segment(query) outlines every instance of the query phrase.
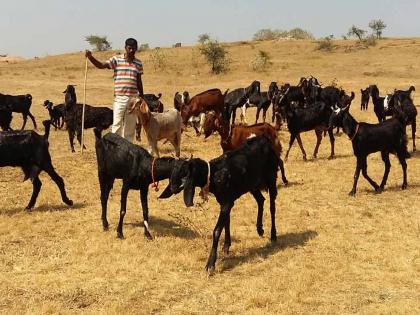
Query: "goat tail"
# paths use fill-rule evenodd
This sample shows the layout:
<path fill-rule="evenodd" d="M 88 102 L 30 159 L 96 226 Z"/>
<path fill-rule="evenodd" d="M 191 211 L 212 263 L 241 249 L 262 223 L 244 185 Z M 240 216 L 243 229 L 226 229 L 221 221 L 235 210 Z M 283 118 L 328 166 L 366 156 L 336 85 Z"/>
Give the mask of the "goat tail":
<path fill-rule="evenodd" d="M 95 137 L 97 141 L 100 140 L 102 135 L 101 136 L 102 130 L 98 129 L 99 128 L 94 128 L 94 131 Z"/>
<path fill-rule="evenodd" d="M 43 124 L 45 128 L 44 139 L 47 140 L 48 140 L 50 131 L 51 121 L 52 120 L 45 120 L 44 119 Z"/>

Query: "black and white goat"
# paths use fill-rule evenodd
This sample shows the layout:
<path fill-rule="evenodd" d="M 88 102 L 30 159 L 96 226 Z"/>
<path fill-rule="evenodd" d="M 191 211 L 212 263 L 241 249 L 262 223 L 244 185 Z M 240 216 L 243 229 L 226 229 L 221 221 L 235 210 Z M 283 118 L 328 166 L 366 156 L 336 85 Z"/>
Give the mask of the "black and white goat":
<path fill-rule="evenodd" d="M 231 118 L 231 124 L 235 123 L 236 116 L 236 112 L 237 108 L 244 107 L 247 102 L 250 96 L 255 93 L 260 94 L 260 81 L 253 81 L 248 87 L 244 88 L 239 88 L 235 89 L 227 94 L 224 99 L 225 109 L 226 112 L 225 115 L 230 120 Z M 244 113 L 242 109 L 241 117 L 241 121 L 245 119 Z"/>
<path fill-rule="evenodd" d="M 37 129 L 36 120 L 35 122 L 35 117 L 31 114 L 30 109 L 32 102 L 32 96 L 29 94 L 23 95 L 19 95 L 15 96 L 2 94 L 0 92 L 0 108 L 9 107 L 12 112 L 22 113 L 23 120 L 23 124 L 21 130 L 23 130 L 26 124 L 28 115 L 30 117 L 33 123 L 35 129 Z"/>
<path fill-rule="evenodd" d="M 330 128 L 337 126 L 342 127 L 344 132 L 347 134 L 352 142 L 353 152 L 357 159 L 356 170 L 355 170 L 353 187 L 349 194 L 353 197 L 356 193 L 357 182 L 361 171 L 363 175 L 377 192 L 381 192 L 384 188 L 386 184 L 391 165 L 389 158 L 390 153 L 396 154 L 402 167 L 403 173 L 403 180 L 402 189 L 406 189 L 407 185 L 407 165 L 405 160 L 407 153 L 407 144 L 404 126 L 402 121 L 396 118 L 392 118 L 377 124 L 370 124 L 362 122 L 357 122 L 349 112 L 347 107 L 343 109 L 339 108 L 334 109 L 329 122 Z M 367 175 L 367 155 L 377 152 L 381 152 L 381 156 L 385 166 L 384 176 L 380 185 L 379 185 Z"/>
<path fill-rule="evenodd" d="M 140 198 L 143 211 L 144 229 L 145 238 L 152 239 L 149 229 L 148 222 L 148 203 L 147 198 L 150 183 L 155 185 L 158 181 L 169 178 L 175 165 L 183 161 L 170 157 L 154 158 L 143 148 L 130 142 L 118 135 L 113 133 L 109 133 L 102 137 L 100 129 L 95 128 L 96 145 L 95 143 L 98 168 L 98 172 L 101 194 L 100 196 L 102 209 L 102 223 L 104 230 L 108 230 L 109 224 L 107 220 L 107 201 L 115 179 L 122 179 L 120 219 L 117 230 L 117 236 L 123 239 L 123 221 L 126 211 L 128 191 L 131 189 L 140 190 Z"/>
<path fill-rule="evenodd" d="M 40 191 L 42 184 L 39 178 L 39 174 L 44 171 L 49 175 L 59 188 L 63 202 L 70 206 L 74 203 L 67 196 L 63 179 L 57 174 L 53 167 L 50 154 L 48 148 L 49 146 L 48 139 L 50 127 L 50 121 L 44 121 L 45 130 L 45 134 L 42 136 L 33 131 L 13 131 L 0 133 L 0 167 L 8 166 L 17 167 L 21 167 L 25 175 L 24 180 L 31 179 L 33 186 L 33 190 L 31 198 L 26 209 L 32 209 L 36 202 L 37 197 Z"/>
<path fill-rule="evenodd" d="M 245 193 L 251 193 L 258 204 L 257 231 L 261 237 L 264 233 L 262 220 L 265 200 L 260 190 L 268 190 L 270 201 L 271 225 L 271 241 L 277 241 L 275 219 L 277 190 L 276 183 L 279 160 L 268 138 L 264 136 L 258 136 L 249 139 L 238 149 L 226 152 L 221 156 L 208 162 L 197 158 L 186 161 L 175 166 L 170 181 L 170 187 L 163 192 L 160 198 L 166 198 L 184 189 L 184 201 L 186 206 L 193 206 L 195 187 L 200 187 L 214 194 L 220 206 L 220 213 L 213 234 L 213 242 L 206 268 L 209 273 L 213 272 L 217 256 L 217 247 L 222 230 L 225 229 L 225 240 L 223 249 L 227 254 L 231 245 L 230 224 L 230 212 L 236 200 Z"/>

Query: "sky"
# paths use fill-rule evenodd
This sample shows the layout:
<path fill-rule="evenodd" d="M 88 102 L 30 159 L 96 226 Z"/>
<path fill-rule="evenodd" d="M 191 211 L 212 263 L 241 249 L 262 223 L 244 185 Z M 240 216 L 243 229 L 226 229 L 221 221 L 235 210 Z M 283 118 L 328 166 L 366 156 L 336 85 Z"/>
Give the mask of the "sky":
<path fill-rule="evenodd" d="M 84 38 L 89 35 L 107 36 L 114 49 L 123 49 L 125 38 L 134 37 L 141 43 L 148 43 L 150 47 L 167 47 L 177 42 L 187 45 L 195 44 L 199 34 L 208 33 L 211 37 L 223 42 L 250 40 L 258 30 L 265 28 L 288 30 L 299 27 L 311 32 L 317 39 L 332 34 L 337 38 L 346 33 L 353 24 L 363 29 L 369 30 L 368 25 L 372 19 L 382 19 L 387 25 L 383 35 L 389 37 L 420 37 L 420 0 L 360 0 L 344 1 L 340 0 L 296 1 L 268 0 L 180 0 L 173 1 L 155 0 L 66 0 L 1 0 L 0 21 L 0 53 L 31 58 L 36 56 L 40 57 L 84 50 L 90 47 Z"/>

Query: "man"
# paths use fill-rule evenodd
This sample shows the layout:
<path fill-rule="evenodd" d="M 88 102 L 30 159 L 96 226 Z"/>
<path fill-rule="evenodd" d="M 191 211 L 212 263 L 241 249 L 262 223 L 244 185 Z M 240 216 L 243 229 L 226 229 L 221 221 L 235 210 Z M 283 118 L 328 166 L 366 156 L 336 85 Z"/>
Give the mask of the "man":
<path fill-rule="evenodd" d="M 143 73 L 143 67 L 141 61 L 134 57 L 138 47 L 137 41 L 132 38 L 128 38 L 125 42 L 125 53 L 111 57 L 108 61 L 104 62 L 99 61 L 93 56 L 91 51 L 86 50 L 85 55 L 96 68 L 103 69 L 114 69 L 114 96 L 112 132 L 117 134 L 132 142 L 134 138 L 136 123 L 136 117 L 134 113 L 129 113 L 127 109 L 127 104 L 130 97 L 139 95 L 143 98 L 143 88 L 141 76 Z"/>

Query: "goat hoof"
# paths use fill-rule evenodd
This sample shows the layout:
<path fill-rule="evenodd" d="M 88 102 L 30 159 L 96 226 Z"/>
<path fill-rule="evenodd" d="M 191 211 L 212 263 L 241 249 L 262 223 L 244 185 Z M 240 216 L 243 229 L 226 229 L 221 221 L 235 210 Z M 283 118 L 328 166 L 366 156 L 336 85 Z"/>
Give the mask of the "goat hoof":
<path fill-rule="evenodd" d="M 402 185 L 402 190 L 408 189 L 407 188 L 407 183 L 406 183 Z"/>
<path fill-rule="evenodd" d="M 334 156 L 332 155 L 328 157 L 328 160 L 330 160 L 334 159 Z"/>
<path fill-rule="evenodd" d="M 148 231 L 144 233 L 145 238 L 148 240 L 153 240 L 153 238 L 149 232 Z"/>
<path fill-rule="evenodd" d="M 262 228 L 257 228 L 257 232 L 260 237 L 263 237 L 264 233 L 264 229 Z"/>
<path fill-rule="evenodd" d="M 356 194 L 356 192 L 352 190 L 353 191 L 350 191 L 348 195 L 354 197 Z"/>
<path fill-rule="evenodd" d="M 123 233 L 121 232 L 117 232 L 117 238 L 122 239 L 124 239 Z"/>
<path fill-rule="evenodd" d="M 67 204 L 69 206 L 73 206 L 73 201 L 67 198 L 68 199 L 63 200 L 65 204 Z"/>
<path fill-rule="evenodd" d="M 107 223 L 105 224 L 103 224 L 103 229 L 104 231 L 108 231 L 109 229 L 109 224 Z"/>
<path fill-rule="evenodd" d="M 303 160 L 306 161 L 307 161 L 307 157 L 305 156 L 303 156 Z"/>
<path fill-rule="evenodd" d="M 282 180 L 285 186 L 287 186 L 289 182 L 288 181 L 286 178 L 282 178 Z"/>
<path fill-rule="evenodd" d="M 28 205 L 25 209 L 29 212 L 33 209 L 34 206 L 32 205 Z"/>
<path fill-rule="evenodd" d="M 317 155 L 313 155 L 312 159 L 313 157 L 313 159 L 317 159 Z"/>
<path fill-rule="evenodd" d="M 276 242 L 277 240 L 277 236 L 276 235 L 272 235 L 270 239 L 271 242 Z"/>
<path fill-rule="evenodd" d="M 215 268 L 213 264 L 213 266 L 210 266 L 208 263 L 206 266 L 206 270 L 208 274 L 208 276 L 213 276 L 215 272 Z"/>
<path fill-rule="evenodd" d="M 223 251 L 226 256 L 227 254 L 228 256 L 229 252 L 230 245 L 224 245 L 223 247 Z"/>

